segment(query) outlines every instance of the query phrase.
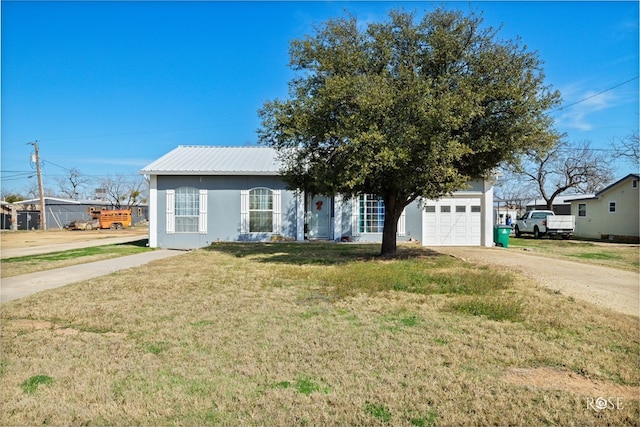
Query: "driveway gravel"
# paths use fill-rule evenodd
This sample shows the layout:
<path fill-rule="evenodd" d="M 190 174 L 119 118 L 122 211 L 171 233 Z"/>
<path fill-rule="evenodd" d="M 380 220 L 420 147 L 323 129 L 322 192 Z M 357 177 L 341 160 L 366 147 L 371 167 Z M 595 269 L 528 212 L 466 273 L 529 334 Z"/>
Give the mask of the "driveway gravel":
<path fill-rule="evenodd" d="M 506 267 L 520 273 L 547 288 L 578 299 L 625 314 L 636 316 L 640 316 L 640 274 L 636 272 L 625 271 L 606 267 L 570 261 L 538 256 L 518 249 L 473 247 L 439 247 L 434 249 L 440 252 L 468 261 L 480 264 Z"/>

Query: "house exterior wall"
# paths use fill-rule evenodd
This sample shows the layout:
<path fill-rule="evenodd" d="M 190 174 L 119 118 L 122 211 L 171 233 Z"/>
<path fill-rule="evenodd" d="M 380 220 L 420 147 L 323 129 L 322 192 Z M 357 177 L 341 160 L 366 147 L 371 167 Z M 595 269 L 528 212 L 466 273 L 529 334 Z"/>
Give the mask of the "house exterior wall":
<path fill-rule="evenodd" d="M 151 247 L 179 249 L 190 249 L 204 247 L 219 241 L 269 241 L 275 233 L 291 240 L 304 240 L 305 219 L 307 215 L 304 195 L 286 189 L 286 185 L 280 177 L 271 175 L 259 176 L 219 176 L 213 175 L 193 176 L 171 175 L 151 175 L 150 182 L 149 243 Z M 266 188 L 279 191 L 281 204 L 281 226 L 279 232 L 269 233 L 245 233 L 242 229 L 242 193 L 255 188 Z M 184 186 L 195 188 L 206 193 L 206 231 L 182 233 L 167 228 L 167 220 L 172 218 L 167 206 L 168 193 Z M 345 240 L 357 242 L 382 242 L 382 233 L 370 233 L 360 232 L 358 225 L 358 200 L 336 196 L 333 201 L 330 240 Z M 460 198 L 477 198 L 477 205 L 482 206 L 482 237 L 479 244 L 491 247 L 493 220 L 492 216 L 493 194 L 491 183 L 479 181 L 471 184 L 469 188 L 457 193 L 451 199 Z M 397 241 L 421 240 L 423 235 L 423 203 L 416 201 L 407 206 L 398 226 Z"/>
<path fill-rule="evenodd" d="M 277 234 L 294 239 L 298 234 L 297 216 L 299 199 L 294 192 L 287 190 L 283 181 L 277 176 L 152 176 L 150 196 L 152 206 L 158 206 L 150 217 L 150 246 L 155 247 L 179 249 L 189 249 L 207 246 L 218 241 L 268 241 L 273 234 Z M 207 233 L 193 232 L 187 233 L 167 232 L 167 190 L 174 190 L 182 186 L 193 187 L 207 192 Z M 281 208 L 282 216 L 280 233 L 242 233 L 241 227 L 241 191 L 267 187 L 271 190 L 281 190 Z"/>
<path fill-rule="evenodd" d="M 638 186 L 633 188 L 633 179 L 627 179 L 621 181 L 593 199 L 577 200 L 572 202 L 572 213 L 576 218 L 576 223 L 574 235 L 577 237 L 598 239 L 611 237 L 617 240 L 624 240 L 624 238 L 638 238 L 640 234 L 640 203 Z M 579 204 L 586 204 L 586 216 L 579 216 Z M 615 212 L 609 212 L 609 205 L 614 201 L 616 206 Z"/>

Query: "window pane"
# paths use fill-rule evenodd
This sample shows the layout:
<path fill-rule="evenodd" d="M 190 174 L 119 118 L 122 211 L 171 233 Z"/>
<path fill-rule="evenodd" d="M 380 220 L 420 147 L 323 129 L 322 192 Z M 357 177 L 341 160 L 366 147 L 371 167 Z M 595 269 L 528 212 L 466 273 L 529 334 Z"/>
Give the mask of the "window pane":
<path fill-rule="evenodd" d="M 179 233 L 182 232 L 198 232 L 198 217 L 181 217 L 175 216 L 175 232 Z"/>
<path fill-rule="evenodd" d="M 466 207 L 464 206 L 456 206 L 456 212 L 459 213 L 465 213 L 466 211 Z"/>
<path fill-rule="evenodd" d="M 250 211 L 249 223 L 250 232 L 272 232 L 272 228 L 273 216 L 270 211 Z"/>
<path fill-rule="evenodd" d="M 609 212 L 613 213 L 616 212 L 616 202 L 610 202 L 609 205 Z"/>
<path fill-rule="evenodd" d="M 441 210 L 440 208 L 441 213 L 447 213 L 451 212 L 451 207 L 449 206 L 441 206 Z"/>
<path fill-rule="evenodd" d="M 481 206 L 472 206 L 471 208 L 471 212 L 474 213 L 480 213 L 481 211 Z"/>
<path fill-rule="evenodd" d="M 430 213 L 435 213 L 436 211 L 436 207 L 434 206 L 426 206 L 425 208 L 425 212 Z"/>
<path fill-rule="evenodd" d="M 272 210 L 272 194 L 271 190 L 265 189 L 255 189 L 250 191 L 249 198 L 249 210 Z"/>

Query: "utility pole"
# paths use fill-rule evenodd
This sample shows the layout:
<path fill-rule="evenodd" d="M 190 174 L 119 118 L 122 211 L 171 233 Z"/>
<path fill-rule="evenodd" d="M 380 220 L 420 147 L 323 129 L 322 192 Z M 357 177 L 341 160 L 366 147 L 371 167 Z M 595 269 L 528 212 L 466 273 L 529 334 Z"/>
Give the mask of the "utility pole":
<path fill-rule="evenodd" d="M 46 216 L 45 205 L 43 184 L 39 156 L 39 149 L 37 140 L 28 144 L 34 146 L 34 154 L 36 166 L 38 182 L 40 203 L 40 230 L 47 230 L 46 221 Z"/>

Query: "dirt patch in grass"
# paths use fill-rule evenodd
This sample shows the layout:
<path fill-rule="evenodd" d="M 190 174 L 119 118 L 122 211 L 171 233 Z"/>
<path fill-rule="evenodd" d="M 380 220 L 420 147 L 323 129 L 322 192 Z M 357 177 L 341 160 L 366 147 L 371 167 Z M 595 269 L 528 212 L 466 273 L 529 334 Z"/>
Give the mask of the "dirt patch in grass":
<path fill-rule="evenodd" d="M 561 390 L 576 393 L 583 396 L 589 396 L 595 398 L 601 397 L 608 398 L 615 396 L 629 400 L 637 400 L 640 396 L 640 387 L 626 386 L 621 385 L 610 382 L 602 381 L 584 377 L 570 371 L 561 369 L 545 367 L 537 368 L 511 368 L 507 369 L 502 377 L 504 381 L 512 384 L 544 390 Z"/>

